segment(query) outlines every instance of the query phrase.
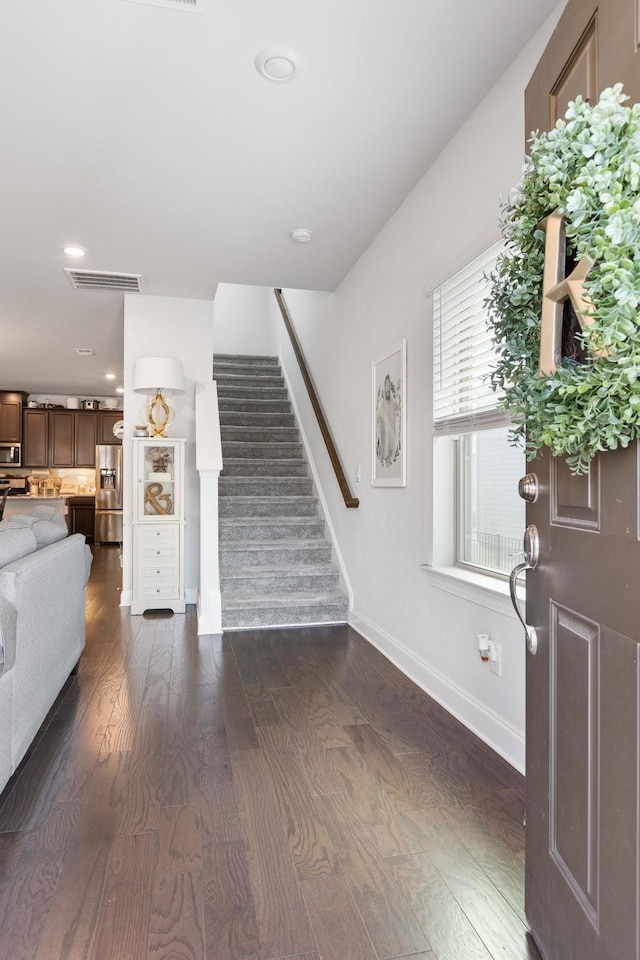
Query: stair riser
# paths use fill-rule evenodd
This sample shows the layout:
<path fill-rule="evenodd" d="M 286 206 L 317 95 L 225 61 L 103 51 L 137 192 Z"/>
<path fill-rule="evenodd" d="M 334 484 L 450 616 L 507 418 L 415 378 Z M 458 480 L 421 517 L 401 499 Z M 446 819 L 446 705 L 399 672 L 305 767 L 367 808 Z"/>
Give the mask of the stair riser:
<path fill-rule="evenodd" d="M 252 477 L 303 477 L 308 475 L 307 463 L 303 460 L 273 460 L 225 459 L 222 473 L 227 476 Z"/>
<path fill-rule="evenodd" d="M 309 478 L 226 478 L 222 475 L 219 481 L 219 498 L 235 499 L 235 497 L 265 496 L 270 497 L 311 496 L 313 491 L 313 481 Z"/>
<path fill-rule="evenodd" d="M 222 414 L 235 412 L 242 413 L 253 412 L 265 414 L 291 414 L 291 405 L 289 401 L 283 400 L 263 400 L 239 399 L 219 397 L 219 410 Z M 221 420 L 225 419 L 221 416 Z"/>
<path fill-rule="evenodd" d="M 297 429 L 293 413 L 264 413 L 257 411 L 238 411 L 220 410 L 221 428 L 226 429 L 241 428 L 259 430 L 262 436 L 271 429 Z"/>
<path fill-rule="evenodd" d="M 273 541 L 284 540 L 289 541 L 297 539 L 306 540 L 322 540 L 325 534 L 324 520 L 312 518 L 284 522 L 284 517 L 282 522 L 276 522 L 272 524 L 262 524 L 258 521 L 237 523 L 234 519 L 220 521 L 219 530 L 220 545 L 226 542 L 238 542 Z"/>
<path fill-rule="evenodd" d="M 214 369 L 214 378 L 220 390 L 220 386 L 231 387 L 236 386 L 246 388 L 261 388 L 269 387 L 282 389 L 286 388 L 283 376 L 278 371 L 263 373 L 252 372 L 245 374 L 240 374 L 233 371 L 225 371 Z"/>
<path fill-rule="evenodd" d="M 225 578 L 221 584 L 224 597 L 244 597 L 252 595 L 266 596 L 270 594 L 277 596 L 283 593 L 300 592 L 314 592 L 327 593 L 338 589 L 338 573 L 314 576 L 260 577 Z"/>
<path fill-rule="evenodd" d="M 260 366 L 279 365 L 279 360 L 277 356 L 269 356 L 249 354 L 238 355 L 226 354 L 214 354 L 213 359 L 213 364 L 236 364 Z"/>
<path fill-rule="evenodd" d="M 282 547 L 273 546 L 269 549 L 262 547 L 252 547 L 232 549 L 225 549 L 224 543 L 220 544 L 220 568 L 223 575 L 226 571 L 240 568 L 253 567 L 290 566 L 318 563 L 322 564 L 331 562 L 331 549 L 329 544 L 321 543 L 311 546 L 302 545 L 298 546 Z"/>
<path fill-rule="evenodd" d="M 293 498 L 281 497 L 223 497 L 219 498 L 219 514 L 221 518 L 274 517 L 318 517 L 318 502 L 316 498 L 310 497 Z"/>
<path fill-rule="evenodd" d="M 288 396 L 286 388 L 271 387 L 229 386 L 219 382 L 217 392 L 219 398 L 247 400 L 254 399 L 262 401 L 275 400 L 286 400 Z"/>
<path fill-rule="evenodd" d="M 240 441 L 230 441 L 225 439 L 222 443 L 222 449 L 223 459 L 245 458 L 254 459 L 303 459 L 303 448 L 301 443 L 272 443 L 265 440 L 248 442 Z"/>
<path fill-rule="evenodd" d="M 223 443 L 228 441 L 239 442 L 262 442 L 266 441 L 281 443 L 300 443 L 299 433 L 296 427 L 260 426 L 246 426 L 221 424 L 221 435 Z"/>
<path fill-rule="evenodd" d="M 222 611 L 222 623 L 223 629 L 247 629 L 268 626 L 275 626 L 312 625 L 322 623 L 344 623 L 347 618 L 348 608 L 345 603 L 320 607 L 297 607 L 272 609 L 266 608 L 248 611 Z"/>

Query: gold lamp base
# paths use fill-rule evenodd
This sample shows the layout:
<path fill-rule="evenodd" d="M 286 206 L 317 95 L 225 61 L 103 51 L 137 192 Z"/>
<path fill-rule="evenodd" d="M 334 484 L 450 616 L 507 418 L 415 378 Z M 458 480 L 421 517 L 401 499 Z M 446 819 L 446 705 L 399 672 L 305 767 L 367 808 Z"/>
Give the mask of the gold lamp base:
<path fill-rule="evenodd" d="M 150 400 L 146 409 L 146 419 L 151 437 L 166 437 L 166 429 L 175 418 L 171 409 L 159 388 L 156 393 Z"/>

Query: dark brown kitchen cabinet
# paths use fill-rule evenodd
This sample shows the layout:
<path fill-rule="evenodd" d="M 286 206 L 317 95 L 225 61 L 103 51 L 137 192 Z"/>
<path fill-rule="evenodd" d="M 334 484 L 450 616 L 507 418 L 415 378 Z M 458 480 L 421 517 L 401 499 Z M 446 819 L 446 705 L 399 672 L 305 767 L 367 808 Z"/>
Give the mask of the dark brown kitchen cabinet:
<path fill-rule="evenodd" d="M 86 467 L 95 468 L 95 449 L 97 441 L 97 432 L 98 422 L 94 412 L 75 412 L 75 439 L 74 443 L 75 457 L 75 467 Z"/>
<path fill-rule="evenodd" d="M 22 392 L 0 391 L 0 443 L 20 443 L 22 439 L 22 420 L 23 408 L 27 399 L 27 394 Z"/>
<path fill-rule="evenodd" d="M 49 411 L 49 425 L 50 449 L 49 466 L 59 468 L 70 468 L 75 466 L 75 430 L 76 412 L 64 410 Z"/>
<path fill-rule="evenodd" d="M 123 418 L 123 411 L 100 411 L 98 414 L 98 444 L 121 444 L 122 441 L 114 436 L 113 429 L 114 425 Z"/>
<path fill-rule="evenodd" d="M 24 409 L 23 430 L 23 466 L 30 468 L 49 468 L 49 410 L 37 409 Z"/>
<path fill-rule="evenodd" d="M 61 468 L 86 467 L 92 469 L 95 465 L 95 450 L 97 434 L 97 426 L 96 413 L 89 411 L 56 411 L 49 411 L 50 451 L 50 466 Z"/>
<path fill-rule="evenodd" d="M 69 534 L 79 533 L 85 536 L 88 542 L 93 543 L 94 539 L 95 497 L 78 497 L 70 497 L 67 501 L 68 512 L 67 515 L 67 522 Z"/>

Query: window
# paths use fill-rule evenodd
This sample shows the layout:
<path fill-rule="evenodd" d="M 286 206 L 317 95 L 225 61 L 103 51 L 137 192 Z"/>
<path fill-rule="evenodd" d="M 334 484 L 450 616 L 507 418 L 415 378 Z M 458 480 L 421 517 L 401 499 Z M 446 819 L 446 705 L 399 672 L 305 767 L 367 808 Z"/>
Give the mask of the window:
<path fill-rule="evenodd" d="M 486 276 L 493 268 L 501 248 L 497 243 L 442 284 L 433 294 L 434 364 L 434 437 L 448 437 L 455 449 L 449 481 L 455 486 L 452 551 L 454 563 L 492 574 L 506 574 L 514 566 L 521 551 L 526 509 L 517 494 L 517 480 L 526 472 L 524 452 L 508 444 L 508 426 L 503 413 L 497 409 L 498 396 L 492 391 L 488 378 L 494 355 L 484 302 L 487 292 Z"/>

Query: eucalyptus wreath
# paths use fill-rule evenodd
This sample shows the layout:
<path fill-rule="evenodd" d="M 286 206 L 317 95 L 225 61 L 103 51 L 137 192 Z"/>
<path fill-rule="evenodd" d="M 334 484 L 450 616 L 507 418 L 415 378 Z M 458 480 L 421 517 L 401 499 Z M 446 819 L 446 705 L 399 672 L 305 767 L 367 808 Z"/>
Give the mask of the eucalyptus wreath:
<path fill-rule="evenodd" d="M 640 186 L 640 105 L 625 106 L 621 83 L 605 90 L 594 106 L 577 97 L 550 132 L 532 134 L 530 155 L 525 162 L 522 179 L 502 207 L 501 225 L 506 247 L 491 275 L 487 303 L 498 361 L 490 377 L 493 388 L 503 393 L 501 404 L 512 422 L 511 442 L 525 444 L 529 460 L 547 446 L 554 456 L 565 456 L 572 473 L 585 473 L 596 452 L 624 447 L 640 435 Z M 545 234 L 539 223 L 555 209 L 565 217 L 567 252 L 576 260 L 586 256 L 593 264 L 584 282 L 592 323 L 576 336 L 586 351 L 586 363 L 565 358 L 556 373 L 537 377 L 539 350 Z"/>

